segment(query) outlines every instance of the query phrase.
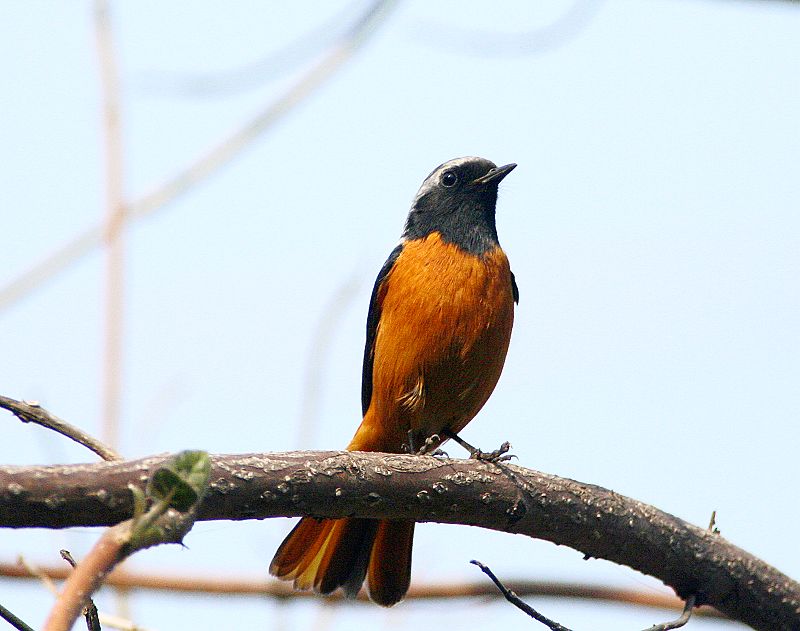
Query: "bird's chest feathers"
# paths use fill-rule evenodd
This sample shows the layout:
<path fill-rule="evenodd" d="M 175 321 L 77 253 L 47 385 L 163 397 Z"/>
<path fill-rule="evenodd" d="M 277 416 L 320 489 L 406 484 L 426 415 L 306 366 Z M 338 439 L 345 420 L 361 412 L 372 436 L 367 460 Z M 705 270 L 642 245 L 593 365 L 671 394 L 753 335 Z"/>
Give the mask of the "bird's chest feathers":
<path fill-rule="evenodd" d="M 407 242 L 398 260 L 383 286 L 381 321 L 376 352 L 387 351 L 404 356 L 410 361 L 427 364 L 458 358 L 467 359 L 476 346 L 506 344 L 513 319 L 513 304 L 512 285 L 508 260 L 499 247 L 481 255 L 470 254 L 442 240 L 435 232 L 424 239 Z M 390 333 L 393 340 L 382 339 L 382 333 Z"/>

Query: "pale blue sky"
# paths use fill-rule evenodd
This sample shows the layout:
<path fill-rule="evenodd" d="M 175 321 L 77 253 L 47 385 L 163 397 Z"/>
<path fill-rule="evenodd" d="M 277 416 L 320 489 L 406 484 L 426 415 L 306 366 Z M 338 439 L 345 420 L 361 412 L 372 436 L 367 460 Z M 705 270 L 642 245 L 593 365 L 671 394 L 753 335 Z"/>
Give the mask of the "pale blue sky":
<path fill-rule="evenodd" d="M 523 53 L 470 46 L 467 37 L 477 31 L 514 35 L 544 27 L 569 10 L 573 2 L 512 3 L 401 2 L 371 42 L 328 83 L 229 165 L 185 196 L 127 231 L 123 439 L 119 449 L 130 457 L 194 447 L 229 453 L 295 449 L 313 337 L 337 293 L 350 282 L 357 288 L 342 305 L 326 355 L 313 435 L 305 448 L 341 448 L 359 421 L 364 321 L 373 278 L 399 236 L 408 206 L 422 180 L 437 163 L 466 154 L 520 165 L 501 187 L 497 226 L 522 292 L 509 356 L 499 387 L 463 436 L 486 448 L 510 439 L 521 465 L 602 485 L 704 526 L 715 508 L 722 535 L 798 579 L 800 552 L 796 544 L 800 374 L 800 125 L 800 7 L 782 2 L 731 0 L 611 0 L 583 5 L 595 15 L 552 50 Z M 0 49 L 5 86 L 0 104 L 0 196 L 5 237 L 0 252 L 0 288 L 49 251 L 103 217 L 103 177 L 97 68 L 89 3 L 8 3 L 0 7 Z M 123 81 L 126 189 L 131 199 L 147 192 L 283 92 L 316 59 L 313 55 L 242 92 L 190 96 L 163 92 L 175 77 L 228 71 L 256 61 L 340 15 L 355 15 L 362 3 L 215 3 L 139 2 L 112 6 Z M 99 432 L 103 258 L 97 251 L 0 314 L 0 392 L 38 401 L 88 431 Z M 256 599 L 168 598 L 144 592 L 131 598 L 135 620 L 144 626 L 167 630 L 188 613 L 203 628 L 224 628 L 232 606 L 242 627 L 358 629 L 368 624 L 402 629 L 530 624 L 503 603 L 405 604 L 388 611 L 359 607 L 327 616 L 319 602 L 276 606 Z M 464 527 L 421 525 L 415 542 L 414 577 L 423 580 L 482 580 L 468 559 L 480 558 L 502 577 L 568 580 L 654 590 L 658 584 L 628 570 L 542 542 Z M 168 547 L 136 555 L 132 567 L 185 574 L 262 576 L 290 522 L 199 523 L 187 539 L 188 549 Z M 575 630 L 643 629 L 667 614 L 628 607 L 538 599 L 532 604 Z M 89 460 L 87 452 L 8 416 L 1 421 L 0 461 L 19 464 Z M 94 530 L 9 533 L 0 537 L 0 559 L 10 561 L 19 553 L 44 564 L 58 563 L 58 548 L 66 546 L 79 558 L 98 536 Z M 51 600 L 40 586 L 0 581 L 0 601 L 37 627 Z M 733 629 L 736 625 L 696 621 L 691 629 Z"/>

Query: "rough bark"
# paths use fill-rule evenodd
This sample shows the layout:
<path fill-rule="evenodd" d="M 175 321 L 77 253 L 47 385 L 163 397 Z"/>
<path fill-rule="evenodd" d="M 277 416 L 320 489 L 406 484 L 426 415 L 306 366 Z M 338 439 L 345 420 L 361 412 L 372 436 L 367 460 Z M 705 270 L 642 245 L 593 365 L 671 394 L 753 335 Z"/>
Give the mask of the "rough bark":
<path fill-rule="evenodd" d="M 574 548 L 588 556 L 607 559 L 660 579 L 684 598 L 696 593 L 699 604 L 710 604 L 732 618 L 764 631 L 800 630 L 800 584 L 712 532 L 687 523 L 653 507 L 602 488 L 506 464 L 497 465 L 467 460 L 444 460 L 431 457 L 343 452 L 295 452 L 212 457 L 211 482 L 197 519 L 257 519 L 280 516 L 293 516 L 401 518 L 478 526 L 511 533 L 523 534 Z M 109 525 L 130 518 L 133 507 L 128 484 L 142 485 L 153 468 L 163 463 L 168 455 L 127 462 L 37 467 L 0 467 L 0 527 L 57 527 Z"/>

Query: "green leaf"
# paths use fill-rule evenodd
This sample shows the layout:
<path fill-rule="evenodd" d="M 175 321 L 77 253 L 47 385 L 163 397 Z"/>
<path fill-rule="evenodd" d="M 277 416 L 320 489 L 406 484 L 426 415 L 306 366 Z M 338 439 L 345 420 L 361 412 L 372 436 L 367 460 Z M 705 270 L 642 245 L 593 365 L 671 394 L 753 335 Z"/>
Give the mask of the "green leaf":
<path fill-rule="evenodd" d="M 132 484 L 127 484 L 128 488 L 131 492 L 133 496 L 133 505 L 134 511 L 133 518 L 137 519 L 143 515 L 147 507 L 147 502 L 145 494 L 140 488 Z"/>
<path fill-rule="evenodd" d="M 187 511 L 201 499 L 206 489 L 210 475 L 211 463 L 207 453 L 203 451 L 183 451 L 177 455 L 154 472 L 148 484 L 147 493 L 153 499 L 168 502 L 169 506 L 183 512 Z"/>

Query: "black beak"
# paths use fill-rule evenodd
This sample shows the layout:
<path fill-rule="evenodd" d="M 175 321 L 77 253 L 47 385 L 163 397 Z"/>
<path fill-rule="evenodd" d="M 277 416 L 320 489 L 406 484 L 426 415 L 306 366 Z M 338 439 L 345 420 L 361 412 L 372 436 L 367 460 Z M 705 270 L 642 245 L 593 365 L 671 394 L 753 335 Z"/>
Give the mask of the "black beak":
<path fill-rule="evenodd" d="M 498 184 L 503 179 L 517 166 L 514 162 L 503 166 L 494 168 L 484 175 L 474 180 L 472 183 L 481 185 L 490 184 Z"/>

